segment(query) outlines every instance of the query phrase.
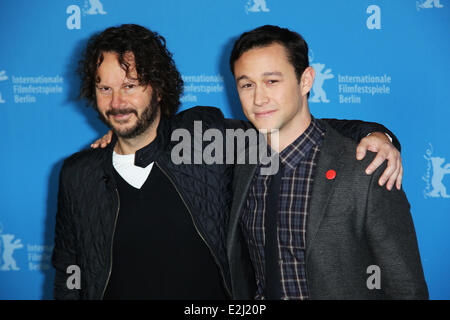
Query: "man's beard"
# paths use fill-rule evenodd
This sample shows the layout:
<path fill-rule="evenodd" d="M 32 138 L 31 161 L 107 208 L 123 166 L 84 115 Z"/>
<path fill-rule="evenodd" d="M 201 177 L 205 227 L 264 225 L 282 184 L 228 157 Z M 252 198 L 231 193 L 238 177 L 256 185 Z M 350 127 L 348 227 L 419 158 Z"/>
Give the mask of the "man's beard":
<path fill-rule="evenodd" d="M 126 139 L 131 139 L 136 137 L 140 135 L 146 131 L 154 121 L 158 113 L 158 106 L 157 95 L 155 91 L 153 91 L 150 103 L 143 111 L 140 118 L 136 110 L 130 108 L 124 109 L 111 109 L 107 111 L 105 116 L 101 113 L 99 113 L 99 117 L 118 137 Z M 123 129 L 119 129 L 114 127 L 112 123 L 108 117 L 120 114 L 128 114 L 133 112 L 137 118 L 135 125 L 129 128 Z"/>

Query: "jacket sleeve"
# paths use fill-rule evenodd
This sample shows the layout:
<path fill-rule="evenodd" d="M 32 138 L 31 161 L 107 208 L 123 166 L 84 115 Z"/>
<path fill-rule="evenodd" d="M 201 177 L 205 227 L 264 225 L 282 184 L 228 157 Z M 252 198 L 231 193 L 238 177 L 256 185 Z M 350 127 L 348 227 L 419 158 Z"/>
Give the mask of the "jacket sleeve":
<path fill-rule="evenodd" d="M 390 192 L 376 183 L 385 168 L 385 164 L 379 167 L 372 177 L 368 193 L 365 227 L 369 245 L 375 258 L 375 264 L 380 268 L 381 278 L 381 288 L 388 299 L 428 299 L 428 291 L 424 276 L 413 221 L 410 212 L 410 205 L 403 190 L 394 189 Z"/>
<path fill-rule="evenodd" d="M 54 292 L 54 298 L 58 300 L 62 299 L 67 300 L 71 300 L 80 299 L 80 290 L 74 289 L 69 289 L 67 285 L 67 281 L 71 274 L 67 274 L 67 268 L 71 265 L 77 265 L 76 243 L 75 222 L 74 223 L 73 204 L 70 200 L 67 183 L 68 179 L 67 180 L 66 160 L 61 171 L 60 175 L 58 197 L 58 202 L 56 218 L 55 233 L 55 243 L 52 256 L 52 263 L 55 269 Z"/>
<path fill-rule="evenodd" d="M 330 119 L 321 119 L 325 121 L 337 131 L 344 136 L 348 137 L 357 142 L 358 142 L 369 134 L 373 132 L 381 132 L 386 133 L 392 138 L 392 142 L 395 147 L 401 152 L 401 146 L 399 141 L 395 135 L 388 129 L 384 126 L 380 124 L 373 122 L 366 122 L 359 120 L 352 120 Z"/>

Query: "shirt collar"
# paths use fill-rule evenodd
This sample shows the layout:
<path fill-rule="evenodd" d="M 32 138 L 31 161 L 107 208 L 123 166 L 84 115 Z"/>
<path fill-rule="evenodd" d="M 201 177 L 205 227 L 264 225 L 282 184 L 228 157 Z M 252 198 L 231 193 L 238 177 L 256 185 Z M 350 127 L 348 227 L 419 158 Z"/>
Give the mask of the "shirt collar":
<path fill-rule="evenodd" d="M 292 170 L 298 166 L 300 162 L 310 151 L 314 146 L 319 145 L 325 132 L 325 128 L 322 127 L 319 122 L 318 123 L 312 115 L 311 118 L 311 122 L 307 129 L 293 142 L 289 145 L 279 154 L 281 163 L 284 167 L 286 172 Z"/>

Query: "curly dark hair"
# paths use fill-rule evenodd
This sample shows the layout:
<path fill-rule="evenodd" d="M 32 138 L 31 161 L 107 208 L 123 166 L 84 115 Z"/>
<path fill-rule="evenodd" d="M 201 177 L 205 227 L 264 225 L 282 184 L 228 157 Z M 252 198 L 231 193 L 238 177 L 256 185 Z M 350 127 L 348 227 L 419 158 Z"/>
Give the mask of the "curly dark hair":
<path fill-rule="evenodd" d="M 145 86 L 149 84 L 161 99 L 159 103 L 162 114 L 169 116 L 174 115 L 178 110 L 180 103 L 180 97 L 183 91 L 183 81 L 179 72 L 172 58 L 172 54 L 167 49 L 164 37 L 141 26 L 133 24 L 124 24 L 120 26 L 108 28 L 102 32 L 91 37 L 88 42 L 83 58 L 79 63 L 79 67 L 78 71 L 81 77 L 80 98 L 86 98 L 91 106 L 97 108 L 96 101 L 96 85 L 99 81 L 97 70 L 103 60 L 103 52 L 112 52 L 117 53 L 119 63 L 128 76 L 129 72 L 129 63 L 127 63 L 126 55 L 130 53 L 134 55 L 136 70 L 138 77 L 139 84 Z"/>

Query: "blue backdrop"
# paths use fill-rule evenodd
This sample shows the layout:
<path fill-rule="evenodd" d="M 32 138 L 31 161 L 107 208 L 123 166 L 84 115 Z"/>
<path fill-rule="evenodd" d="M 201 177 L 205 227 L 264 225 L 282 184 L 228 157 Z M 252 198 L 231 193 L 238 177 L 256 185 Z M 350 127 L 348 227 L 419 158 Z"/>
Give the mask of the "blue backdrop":
<path fill-rule="evenodd" d="M 450 116 L 449 99 L 450 0 L 388 1 L 377 0 L 315 1 L 279 0 L 182 0 L 163 1 L 141 0 L 116 1 L 110 0 L 75 0 L 43 1 L 16 0 L 0 2 L 0 117 L 4 126 L 0 138 L 0 196 L 0 299 L 52 299 L 51 287 L 54 273 L 50 263 L 53 241 L 59 171 L 64 158 L 88 145 L 107 131 L 93 110 L 77 99 L 79 81 L 75 72 L 81 51 L 89 36 L 110 26 L 126 23 L 141 24 L 163 35 L 185 80 L 183 109 L 196 105 L 219 106 L 227 117 L 243 117 L 227 62 L 233 41 L 243 32 L 264 24 L 274 24 L 290 28 L 302 34 L 310 45 L 310 62 L 316 70 L 317 79 L 309 102 L 314 116 L 359 119 L 383 123 L 393 131 L 401 141 L 404 167 L 404 187 L 410 202 L 426 278 L 432 299 L 450 299 L 450 157 L 448 120 Z"/>

